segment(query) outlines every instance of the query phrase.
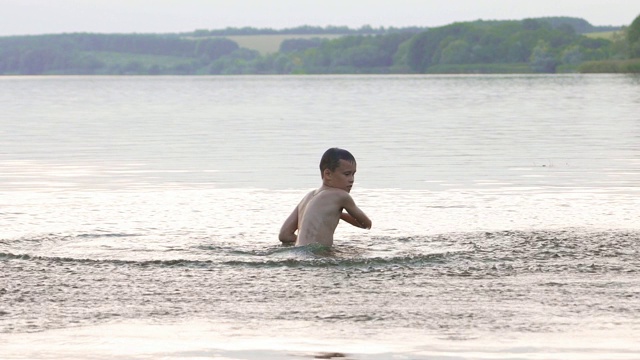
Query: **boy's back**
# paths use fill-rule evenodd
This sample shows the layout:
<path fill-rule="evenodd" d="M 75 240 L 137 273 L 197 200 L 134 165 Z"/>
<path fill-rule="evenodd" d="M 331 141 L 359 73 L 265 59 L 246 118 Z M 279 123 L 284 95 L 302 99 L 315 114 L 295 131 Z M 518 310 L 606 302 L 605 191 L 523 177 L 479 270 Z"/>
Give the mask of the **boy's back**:
<path fill-rule="evenodd" d="M 305 245 L 313 243 L 319 243 L 326 246 L 331 246 L 333 243 L 333 234 L 339 222 L 342 212 L 342 204 L 344 195 L 349 196 L 349 194 L 343 190 L 331 188 L 320 188 L 307 194 L 302 200 L 298 206 L 298 218 L 299 230 L 296 245 Z"/>
<path fill-rule="evenodd" d="M 332 148 L 325 152 L 321 160 L 320 167 L 323 184 L 319 189 L 310 192 L 304 197 L 285 221 L 280 230 L 279 239 L 284 243 L 294 243 L 298 246 L 317 243 L 327 246 L 333 245 L 333 234 L 341 218 L 343 220 L 354 226 L 367 229 L 371 227 L 371 220 L 356 205 L 349 193 L 353 185 L 356 168 L 355 159 L 347 150 Z"/>

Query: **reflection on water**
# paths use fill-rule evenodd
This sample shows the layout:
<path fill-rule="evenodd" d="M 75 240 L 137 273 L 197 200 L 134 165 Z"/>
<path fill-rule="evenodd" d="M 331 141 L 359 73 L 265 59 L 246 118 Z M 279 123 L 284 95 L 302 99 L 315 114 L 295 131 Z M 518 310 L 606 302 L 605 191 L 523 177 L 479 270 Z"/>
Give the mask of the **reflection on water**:
<path fill-rule="evenodd" d="M 638 85 L 633 77 L 594 75 L 534 76 L 321 76 L 299 77 L 102 77 L 0 78 L 0 97 L 4 115 L 0 121 L 0 181 L 11 188 L 34 185 L 108 187 L 204 184 L 217 187 L 299 188 L 317 185 L 317 159 L 328 146 L 339 146 L 351 149 L 360 164 L 357 182 L 367 188 L 442 189 L 455 187 L 534 186 L 588 187 L 635 186 L 638 179 L 640 123 L 637 109 L 640 104 Z"/>

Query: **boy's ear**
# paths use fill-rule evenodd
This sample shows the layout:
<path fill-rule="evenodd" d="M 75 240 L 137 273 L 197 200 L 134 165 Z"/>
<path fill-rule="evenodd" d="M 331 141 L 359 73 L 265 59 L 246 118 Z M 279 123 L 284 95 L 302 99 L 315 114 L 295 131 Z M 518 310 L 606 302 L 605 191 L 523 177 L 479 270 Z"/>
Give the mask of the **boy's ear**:
<path fill-rule="evenodd" d="M 331 171 L 328 169 L 324 169 L 323 174 L 323 178 L 330 178 L 331 174 Z"/>

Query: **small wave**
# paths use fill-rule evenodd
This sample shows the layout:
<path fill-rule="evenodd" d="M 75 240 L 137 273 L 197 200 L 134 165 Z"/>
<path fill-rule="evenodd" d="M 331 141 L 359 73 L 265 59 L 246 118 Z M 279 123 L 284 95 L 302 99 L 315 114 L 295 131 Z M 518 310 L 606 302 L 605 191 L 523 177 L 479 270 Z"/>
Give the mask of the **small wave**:
<path fill-rule="evenodd" d="M 16 254 L 4 252 L 0 252 L 0 260 L 10 260 L 33 261 L 56 263 L 70 263 L 94 265 L 99 264 L 138 266 L 179 267 L 210 267 L 215 265 L 220 266 L 243 267 L 342 267 L 347 268 L 370 267 L 396 265 L 401 266 L 408 266 L 443 263 L 449 255 L 448 253 L 440 254 L 412 255 L 385 258 L 381 257 L 365 258 L 343 258 L 327 257 L 299 258 L 291 257 L 270 259 L 258 258 L 243 260 L 231 260 L 218 262 L 211 260 L 193 260 L 183 259 L 161 260 L 130 260 L 108 259 L 96 259 L 65 257 L 46 256 L 25 254 Z M 297 253 L 307 253 L 308 249 Z"/>
<path fill-rule="evenodd" d="M 54 242 L 66 242 L 78 239 L 87 239 L 110 238 L 124 238 L 145 236 L 141 234 L 129 233 L 95 232 L 97 233 L 64 234 L 57 234 L 53 233 L 24 236 L 12 239 L 0 239 L 1 242 L 7 244 L 11 243 L 20 244 L 49 243 Z"/>
<path fill-rule="evenodd" d="M 352 247 L 342 247 L 339 249 L 317 244 L 313 244 L 304 246 L 282 245 L 277 245 L 256 249 L 239 249 L 237 244 L 224 246 L 216 245 L 207 245 L 194 247 L 197 249 L 220 253 L 226 253 L 232 255 L 254 257 L 305 257 L 328 256 L 333 256 L 339 253 L 343 253 Z"/>
<path fill-rule="evenodd" d="M 418 250 L 433 246 L 448 247 L 464 247 L 470 250 L 467 254 L 472 258 L 497 261 L 539 259 L 537 260 L 570 259 L 632 257 L 637 258 L 640 254 L 640 232 L 616 230 L 602 231 L 594 231 L 578 229 L 556 230 L 508 231 L 461 233 L 451 233 L 428 236 L 416 236 L 402 237 L 394 240 L 403 243 L 403 248 Z M 384 241 L 391 241 L 395 239 L 384 239 Z"/>
<path fill-rule="evenodd" d="M 341 258 L 329 257 L 296 259 L 298 258 L 291 258 L 257 261 L 232 260 L 223 262 L 223 264 L 231 266 L 262 267 L 278 267 L 282 266 L 291 267 L 342 267 L 347 268 L 370 267 L 395 265 L 400 266 L 408 266 L 444 263 L 450 255 L 449 253 L 440 253 L 438 254 L 428 254 L 385 257 L 359 258 Z"/>
<path fill-rule="evenodd" d="M 75 235 L 75 237 L 80 238 L 110 238 L 131 237 L 136 237 L 143 236 L 142 234 L 126 233 L 111 233 L 105 232 L 107 233 L 91 233 L 81 234 Z"/>
<path fill-rule="evenodd" d="M 0 247 L 0 260 L 15 260 L 57 263 L 106 264 L 148 267 L 240 267 L 257 268 L 286 267 L 309 268 L 327 267 L 368 269 L 434 267 L 439 273 L 460 276 L 487 276 L 526 273 L 556 273 L 569 271 L 598 273 L 615 272 L 640 273 L 640 232 L 628 231 L 591 231 L 576 229 L 558 230 L 508 231 L 440 234 L 426 236 L 374 237 L 358 245 L 337 245 L 332 248 L 317 246 L 292 247 L 251 245 L 239 249 L 237 244 L 217 244 L 186 247 L 180 258 L 167 259 L 165 250 L 152 249 L 146 252 L 148 259 L 118 259 L 131 256 L 135 249 L 120 249 L 106 253 L 106 259 L 57 256 L 43 256 L 41 247 L 17 246 L 10 244 Z M 133 236 L 129 234 L 108 233 L 101 236 Z"/>
<path fill-rule="evenodd" d="M 207 267 L 214 263 L 212 260 L 195 260 L 181 259 L 159 260 L 130 260 L 108 259 L 92 259 L 84 258 L 62 257 L 21 254 L 17 254 L 2 252 L 0 252 L 0 260 L 12 260 L 35 261 L 41 261 L 53 263 L 60 263 L 93 264 L 101 264 L 124 265 L 141 266 L 178 267 L 182 266 L 187 267 Z"/>

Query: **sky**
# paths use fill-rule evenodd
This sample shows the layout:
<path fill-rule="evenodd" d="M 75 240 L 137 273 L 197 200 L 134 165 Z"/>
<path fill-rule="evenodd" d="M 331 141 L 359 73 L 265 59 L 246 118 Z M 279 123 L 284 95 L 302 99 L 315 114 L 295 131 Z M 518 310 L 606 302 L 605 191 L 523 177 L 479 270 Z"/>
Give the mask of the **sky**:
<path fill-rule="evenodd" d="M 594 25 L 629 25 L 640 13 L 640 0 L 0 0 L 0 36 L 46 34 L 77 32 L 110 33 L 165 33 L 188 32 L 200 29 L 222 29 L 228 27 L 246 27 L 282 29 L 304 25 L 319 26 L 345 26 L 356 28 L 366 25 L 377 27 L 403 27 L 410 26 L 435 27 L 461 21 L 486 20 L 519 20 L 532 17 L 557 16 L 567 16 L 583 18 Z"/>

